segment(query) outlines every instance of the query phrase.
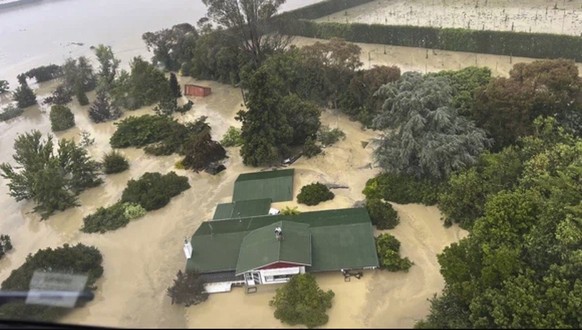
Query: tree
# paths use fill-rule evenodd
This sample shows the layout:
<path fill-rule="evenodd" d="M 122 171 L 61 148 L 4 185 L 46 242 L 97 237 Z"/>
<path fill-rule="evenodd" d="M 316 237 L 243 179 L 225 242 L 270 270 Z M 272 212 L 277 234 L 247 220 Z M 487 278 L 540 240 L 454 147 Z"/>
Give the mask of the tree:
<path fill-rule="evenodd" d="M 25 83 L 24 84 L 20 84 L 20 86 L 16 88 L 13 94 L 13 98 L 17 103 L 18 108 L 22 108 L 23 109 L 30 106 L 37 104 L 36 96 L 30 87 Z"/>
<path fill-rule="evenodd" d="M 473 113 L 473 108 L 475 105 L 475 92 L 480 88 L 487 85 L 491 79 L 491 70 L 485 66 L 481 68 L 472 66 L 456 71 L 445 71 L 445 70 L 434 73 L 428 73 L 429 76 L 433 75 L 435 76 L 446 77 L 449 79 L 450 85 L 454 90 L 452 104 L 458 111 L 460 115 L 471 117 Z"/>
<path fill-rule="evenodd" d="M 24 81 L 28 78 L 35 78 L 36 82 L 39 83 L 51 80 L 60 77 L 62 74 L 62 69 L 60 66 L 53 64 L 50 65 L 37 67 L 30 70 L 26 72 L 19 76 L 19 81 Z"/>
<path fill-rule="evenodd" d="M 185 156 L 182 163 L 185 168 L 190 168 L 197 172 L 205 169 L 212 163 L 224 159 L 226 156 L 226 150 L 217 142 L 212 140 L 209 129 L 197 134 L 191 134 L 188 139 L 184 144 L 182 152 Z"/>
<path fill-rule="evenodd" d="M 271 19 L 276 13 L 285 0 L 202 0 L 208 10 L 207 17 L 236 37 L 240 48 L 248 54 L 257 68 L 268 54 L 284 49 L 288 44 L 290 39 L 272 31 L 269 25 Z"/>
<path fill-rule="evenodd" d="M 104 155 L 102 164 L 103 166 L 103 172 L 106 174 L 110 174 L 119 173 L 129 169 L 129 164 L 126 158 L 120 153 L 116 151 L 112 151 Z"/>
<path fill-rule="evenodd" d="M 96 86 L 97 80 L 94 74 L 92 66 L 86 57 L 81 56 L 80 58 L 74 59 L 69 58 L 62 67 L 63 75 L 63 84 L 68 90 L 78 95 L 93 90 Z"/>
<path fill-rule="evenodd" d="M 168 204 L 171 198 L 190 188 L 187 177 L 176 175 L 174 171 L 164 174 L 147 172 L 137 180 L 130 179 L 122 194 L 121 201 L 138 204 L 148 211 L 155 210 L 163 207 Z"/>
<path fill-rule="evenodd" d="M 55 273 L 75 274 L 87 276 L 82 292 L 93 292 L 97 289 L 96 282 L 103 275 L 102 254 L 95 247 L 79 244 L 72 246 L 66 244 L 62 247 L 39 250 L 33 255 L 28 255 L 24 264 L 12 271 L 6 280 L 1 285 L 2 291 L 11 291 L 30 292 L 31 288 L 31 279 L 36 271 Z M 0 317 L 7 319 L 55 322 L 74 309 L 46 305 L 28 304 L 20 300 L 4 304 L 0 308 Z M 79 298 L 74 307 L 83 307 L 85 301 Z"/>
<path fill-rule="evenodd" d="M 0 80 L 0 94 L 2 94 L 8 91 L 9 91 L 9 85 L 8 81 L 4 80 Z"/>
<path fill-rule="evenodd" d="M 376 247 L 378 255 L 380 266 L 382 269 L 386 269 L 390 271 L 403 271 L 407 272 L 413 264 L 408 258 L 401 258 L 399 254 L 400 242 L 393 236 L 385 232 L 376 238 Z"/>
<path fill-rule="evenodd" d="M 345 91 L 348 87 L 350 81 L 354 75 L 357 69 L 361 67 L 362 63 L 360 59 L 361 48 L 355 44 L 346 42 L 345 40 L 338 38 L 333 38 L 328 42 L 324 43 L 318 42 L 301 48 L 300 53 L 306 64 L 307 68 L 320 68 L 329 87 L 327 100 L 331 101 L 333 108 L 338 108 L 338 102 L 340 98 L 340 91 Z"/>
<path fill-rule="evenodd" d="M 356 71 L 350 81 L 344 93 L 340 95 L 338 103 L 339 109 L 343 112 L 349 115 L 352 119 L 356 119 L 368 126 L 372 125 L 372 121 L 382 107 L 383 100 L 379 97 L 373 95 L 382 85 L 397 81 L 400 77 L 401 73 L 399 68 L 395 66 L 373 66 L 372 69 Z"/>
<path fill-rule="evenodd" d="M 438 77 L 423 77 L 420 73 L 406 72 L 398 82 L 385 85 L 376 92 L 385 99 L 382 111 L 373 122 L 376 129 L 390 129 L 383 136 L 374 153 L 376 160 L 383 169 L 389 173 L 412 175 L 421 178 L 443 179 L 448 177 L 453 171 L 462 169 L 474 164 L 479 154 L 490 145 L 484 130 L 476 128 L 472 122 L 458 114 L 456 109 L 451 106 L 452 98 L 452 90 L 446 78 Z"/>
<path fill-rule="evenodd" d="M 174 281 L 173 286 L 167 289 L 167 294 L 172 300 L 172 304 L 182 304 L 188 307 L 192 305 L 196 305 L 207 300 L 208 294 L 205 290 L 204 286 L 205 282 L 197 271 L 191 272 L 183 272 L 179 270 Z"/>
<path fill-rule="evenodd" d="M 169 85 L 171 92 L 172 95 L 176 98 L 180 97 L 182 96 L 181 91 L 181 89 L 176 77 L 176 76 L 172 71 L 170 74 Z"/>
<path fill-rule="evenodd" d="M 310 328 L 312 328 L 326 324 L 329 318 L 326 313 L 328 309 L 332 307 L 332 302 L 334 295 L 333 291 L 329 290 L 326 292 L 319 288 L 313 274 L 306 273 L 293 276 L 283 287 L 276 290 L 276 294 L 268 304 L 276 308 L 274 316 L 281 321 L 290 325 L 303 324 Z"/>
<path fill-rule="evenodd" d="M 403 175 L 398 175 L 390 173 L 382 173 L 368 180 L 363 192 L 367 199 L 380 199 L 401 204 L 416 203 L 421 203 L 427 205 L 432 205 L 437 204 L 439 193 L 442 189 L 442 183 L 437 181 L 425 179 L 420 179 L 413 176 Z"/>
<path fill-rule="evenodd" d="M 377 198 L 373 198 L 366 201 L 366 207 L 370 216 L 373 225 L 375 225 L 379 230 L 388 229 L 393 229 L 399 224 L 400 220 L 398 215 L 396 211 L 392 206 L 392 205 Z"/>
<path fill-rule="evenodd" d="M 117 119 L 121 117 L 122 113 L 120 109 L 115 105 L 111 103 L 106 93 L 100 90 L 97 94 L 95 101 L 89 108 L 89 116 L 93 122 L 98 123 Z"/>
<path fill-rule="evenodd" d="M 324 146 L 330 146 L 334 144 L 340 140 L 344 140 L 346 136 L 345 133 L 338 128 L 331 129 L 325 125 L 320 127 L 319 131 L 317 133 L 317 140 Z"/>
<path fill-rule="evenodd" d="M 230 33 L 224 30 L 218 29 L 201 35 L 197 40 L 195 48 L 189 62 L 185 62 L 182 66 L 182 73 L 200 79 L 213 80 L 224 83 L 233 84 L 239 83 L 240 79 L 240 72 L 243 66 L 250 61 L 248 54 L 243 52 L 238 46 L 238 39 Z"/>
<path fill-rule="evenodd" d="M 151 62 L 156 66 L 163 65 L 166 70 L 175 71 L 179 70 L 183 64 L 191 60 L 196 44 L 198 38 L 198 34 L 195 28 L 191 25 L 187 23 L 174 25 L 171 29 L 165 29 L 154 32 L 147 32 L 142 35 L 142 38 L 146 44 L 148 51 L 153 51 L 154 55 Z"/>
<path fill-rule="evenodd" d="M 106 46 L 100 43 L 94 50 L 100 66 L 99 72 L 96 74 L 99 78 L 98 84 L 101 90 L 108 91 L 113 83 L 120 63 L 120 59 L 116 59 L 110 46 Z"/>
<path fill-rule="evenodd" d="M 220 144 L 224 147 L 237 147 L 242 145 L 243 141 L 240 134 L 240 129 L 238 129 L 232 126 L 230 126 L 220 142 Z"/>
<path fill-rule="evenodd" d="M 12 250 L 13 246 L 12 245 L 10 236 L 2 234 L 1 236 L 0 234 L 0 260 L 8 251 Z"/>
<path fill-rule="evenodd" d="M 171 94 L 168 82 L 163 73 L 151 64 L 145 61 L 140 57 L 135 57 L 130 64 L 131 68 L 131 74 L 121 72 L 120 78 L 113 89 L 112 93 L 115 97 L 117 104 L 131 110 L 137 109 L 143 106 L 150 105 L 160 101 Z"/>
<path fill-rule="evenodd" d="M 311 206 L 319 204 L 321 202 L 333 199 L 335 197 L 334 193 L 330 191 L 328 187 L 323 184 L 316 182 L 303 187 L 297 197 L 298 203 L 306 204 Z"/>
<path fill-rule="evenodd" d="M 580 175 L 582 171 L 582 140 L 571 135 L 564 129 L 557 126 L 557 119 L 547 118 L 534 120 L 535 135 L 521 139 L 519 152 L 523 168 L 512 186 L 486 195 L 483 215 L 474 222 L 470 236 L 444 249 L 438 258 L 445 284 L 445 289 L 441 296 L 432 300 L 430 316 L 419 325 L 426 327 L 441 327 L 448 328 L 461 325 L 470 328 L 580 328 L 581 322 L 576 304 L 577 298 L 582 292 L 579 276 L 580 266 L 579 255 L 582 230 L 579 225 L 582 214 Z M 482 175 L 484 186 L 493 185 L 501 179 L 498 175 L 490 177 Z"/>
<path fill-rule="evenodd" d="M 582 123 L 580 94 L 582 89 L 582 82 L 578 75 L 578 69 L 573 61 L 561 60 L 542 60 L 527 64 L 521 63 L 514 65 L 509 78 L 499 78 L 493 79 L 485 86 L 476 91 L 476 98 L 474 116 L 477 125 L 487 130 L 495 141 L 494 148 L 497 151 L 516 142 L 518 138 L 532 134 L 533 130 L 533 121 L 540 116 L 555 116 L 559 123 L 572 131 L 578 131 Z"/>
<path fill-rule="evenodd" d="M 50 114 L 51 128 L 54 132 L 59 131 L 65 130 L 75 126 L 75 122 L 74 115 L 68 107 L 61 105 L 53 105 L 51 108 Z"/>
<path fill-rule="evenodd" d="M 23 114 L 24 110 L 12 104 L 7 105 L 9 106 L 4 107 L 0 113 L 0 122 L 9 120 L 13 118 L 17 117 Z"/>
<path fill-rule="evenodd" d="M 86 233 L 97 233 L 95 232 L 103 233 L 124 227 L 132 220 L 143 216 L 146 214 L 146 210 L 141 205 L 133 203 L 126 203 L 118 202 L 107 208 L 102 207 L 98 208 L 96 212 L 83 218 L 83 226 L 80 230 Z"/>
<path fill-rule="evenodd" d="M 61 84 L 53 91 L 52 95 L 46 98 L 43 102 L 45 104 L 60 105 L 64 105 L 72 101 L 72 92 L 68 90 L 65 86 Z"/>
<path fill-rule="evenodd" d="M 85 189 L 99 185 L 102 181 L 97 175 L 99 166 L 87 156 L 87 151 L 77 146 L 74 141 L 64 140 L 59 141 L 59 149 L 55 155 L 52 136 L 48 135 L 45 141 L 41 140 L 42 136 L 40 132 L 35 130 L 30 133 L 18 135 L 14 144 L 15 153 L 13 157 L 18 165 L 15 169 L 8 163 L 1 163 L 2 177 L 9 180 L 9 194 L 18 201 L 31 199 L 36 203 L 34 211 L 40 213 L 42 219 L 48 218 L 54 211 L 66 209 L 77 205 L 77 195 Z"/>

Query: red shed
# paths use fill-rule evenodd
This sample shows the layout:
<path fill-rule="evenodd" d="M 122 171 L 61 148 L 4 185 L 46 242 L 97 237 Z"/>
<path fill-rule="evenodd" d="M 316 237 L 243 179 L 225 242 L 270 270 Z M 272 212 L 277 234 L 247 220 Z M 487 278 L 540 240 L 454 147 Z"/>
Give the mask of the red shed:
<path fill-rule="evenodd" d="M 186 84 L 184 87 L 184 95 L 189 96 L 199 96 L 203 97 L 207 96 L 211 94 L 211 88 L 209 87 L 200 86 L 198 85 Z"/>

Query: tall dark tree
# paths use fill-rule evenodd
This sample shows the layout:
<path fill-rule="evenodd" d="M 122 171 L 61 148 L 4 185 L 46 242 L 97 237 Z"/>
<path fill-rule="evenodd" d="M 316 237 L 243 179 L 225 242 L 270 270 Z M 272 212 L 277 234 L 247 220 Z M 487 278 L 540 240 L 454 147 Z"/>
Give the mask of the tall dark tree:
<path fill-rule="evenodd" d="M 376 159 L 382 168 L 388 172 L 398 174 L 413 175 L 419 178 L 444 179 L 448 177 L 452 171 L 462 169 L 475 163 L 480 153 L 488 147 L 489 142 L 484 131 L 475 127 L 473 123 L 458 114 L 456 109 L 452 107 L 452 90 L 447 79 L 440 77 L 423 77 L 420 73 L 406 72 L 398 82 L 385 85 L 378 90 L 377 94 L 385 99 L 382 112 L 376 117 L 374 124 L 377 129 L 389 129 L 382 138 L 375 152 Z"/>
<path fill-rule="evenodd" d="M 72 95 L 71 91 L 67 89 L 64 85 L 59 85 L 53 92 L 51 96 L 47 97 L 43 102 L 45 104 L 60 105 L 64 105 L 72 101 Z"/>
<path fill-rule="evenodd" d="M 226 156 L 226 150 L 217 142 L 212 140 L 209 130 L 205 130 L 204 132 L 197 134 L 191 134 L 187 141 L 183 144 L 183 153 L 186 155 L 182 162 L 185 168 L 190 168 L 197 172 L 205 169 L 212 163 L 224 159 Z"/>
<path fill-rule="evenodd" d="M 100 65 L 99 72 L 97 73 L 98 79 L 98 83 L 101 89 L 108 91 L 111 85 L 113 84 L 120 61 L 119 59 L 116 59 L 110 46 L 106 46 L 101 44 L 94 49 L 95 53 Z"/>
<path fill-rule="evenodd" d="M 15 90 L 13 94 L 14 101 L 16 101 L 19 108 L 25 108 L 37 104 L 36 96 L 30 87 L 26 83 L 19 85 Z"/>
<path fill-rule="evenodd" d="M 109 98 L 105 92 L 101 91 L 97 93 L 96 101 L 90 106 L 89 112 L 89 116 L 93 122 L 98 123 L 116 119 L 121 117 L 122 113 L 120 109 L 115 105 L 110 102 Z"/>
<path fill-rule="evenodd" d="M 0 94 L 2 94 L 8 91 L 9 91 L 9 85 L 8 81 L 0 79 Z"/>
<path fill-rule="evenodd" d="M 149 51 L 153 51 L 154 55 L 151 62 L 155 65 L 162 65 L 167 70 L 175 71 L 180 70 L 183 64 L 191 60 L 198 36 L 196 29 L 191 25 L 187 23 L 173 25 L 171 29 L 165 29 L 154 32 L 147 32 L 141 35 Z"/>
<path fill-rule="evenodd" d="M 243 50 L 248 53 L 257 68 L 267 55 L 275 51 L 284 49 L 289 43 L 290 39 L 277 33 L 272 33 L 269 28 L 270 20 L 276 13 L 285 0 L 202 0 L 208 10 L 207 17 L 237 37 L 238 43 Z"/>
<path fill-rule="evenodd" d="M 172 71 L 170 74 L 169 85 L 171 93 L 175 98 L 181 97 L 182 96 L 181 89 L 176 76 Z"/>
<path fill-rule="evenodd" d="M 74 115 L 68 107 L 61 105 L 53 105 L 51 108 L 50 115 L 49 115 L 51 123 L 51 128 L 54 132 L 59 131 L 65 130 L 74 126 L 75 122 Z"/>
<path fill-rule="evenodd" d="M 207 300 L 209 294 L 205 292 L 204 284 L 206 284 L 198 272 L 183 272 L 180 270 L 177 274 L 173 286 L 167 289 L 167 294 L 172 300 L 172 304 L 184 304 L 186 307 L 198 304 Z"/>
<path fill-rule="evenodd" d="M 118 81 L 112 91 L 116 104 L 131 110 L 137 109 L 143 106 L 153 104 L 161 100 L 171 94 L 168 81 L 161 71 L 151 64 L 145 61 L 140 57 L 135 57 L 131 63 L 131 73 L 121 73 Z"/>
<path fill-rule="evenodd" d="M 54 145 L 50 134 L 43 142 L 41 133 L 35 130 L 30 133 L 21 134 L 16 139 L 14 145 L 15 153 L 13 157 L 18 166 L 14 167 L 7 163 L 0 164 L 1 176 L 8 180 L 9 194 L 17 200 L 33 200 L 36 204 L 34 211 L 39 213 L 44 220 L 58 210 L 64 210 L 77 204 L 77 195 L 85 189 L 99 185 L 102 181 L 98 176 L 99 164 L 89 158 L 86 150 L 78 146 L 72 141 L 63 139 L 59 142 L 58 151 L 54 152 Z"/>

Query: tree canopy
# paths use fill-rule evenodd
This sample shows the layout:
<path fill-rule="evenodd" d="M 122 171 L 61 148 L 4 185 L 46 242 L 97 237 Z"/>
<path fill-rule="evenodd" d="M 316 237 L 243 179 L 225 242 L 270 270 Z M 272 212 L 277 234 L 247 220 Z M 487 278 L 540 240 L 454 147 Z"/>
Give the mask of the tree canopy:
<path fill-rule="evenodd" d="M 61 247 L 38 250 L 34 255 L 28 255 L 24 264 L 12 271 L 10 275 L 1 285 L 2 291 L 29 291 L 31 280 L 35 271 L 85 275 L 87 279 L 84 290 L 94 292 L 97 288 L 94 283 L 103 275 L 102 256 L 99 250 L 95 247 L 78 244 L 73 246 L 66 244 Z M 6 303 L 0 306 L 0 317 L 5 320 L 52 321 L 57 321 L 72 310 L 68 308 L 33 304 L 27 304 L 23 301 Z M 86 303 L 82 300 L 78 300 L 75 307 L 81 307 Z"/>
<path fill-rule="evenodd" d="M 446 78 L 426 76 L 413 72 L 406 72 L 399 81 L 382 86 L 377 93 L 385 99 L 381 113 L 374 119 L 374 127 L 386 130 L 374 153 L 377 162 L 387 172 L 398 174 L 412 175 L 421 178 L 443 179 L 448 177 L 453 171 L 465 168 L 476 163 L 478 156 L 489 144 L 485 131 L 476 127 L 473 122 L 460 115 L 452 105 L 452 90 Z"/>
<path fill-rule="evenodd" d="M 207 18 L 214 22 L 219 26 L 226 29 L 226 31 L 236 37 L 240 48 L 249 54 L 255 66 L 259 66 L 268 54 L 284 49 L 288 44 L 289 38 L 283 36 L 270 29 L 270 20 L 276 13 L 285 0 L 202 0 L 207 7 Z"/>
<path fill-rule="evenodd" d="M 513 184 L 486 195 L 482 215 L 474 221 L 470 236 L 446 248 L 438 258 L 446 285 L 441 296 L 432 300 L 431 313 L 418 327 L 445 328 L 456 326 L 475 328 L 580 328 L 581 320 L 578 306 L 582 292 L 582 283 L 579 276 L 582 266 L 579 255 L 582 239 L 581 219 L 582 215 L 580 176 L 582 172 L 582 139 L 574 137 L 558 126 L 554 118 L 535 120 L 535 134 L 522 139 L 520 149 L 516 150 L 523 161 L 523 168 L 511 174 Z M 479 174 L 486 185 L 493 185 L 501 179 L 498 173 L 491 178 Z M 475 186 L 468 186 L 470 195 Z"/>
<path fill-rule="evenodd" d="M 15 153 L 13 157 L 18 166 L 14 167 L 7 163 L 0 164 L 1 176 L 8 180 L 9 194 L 17 200 L 31 200 L 35 202 L 34 212 L 40 213 L 42 219 L 46 219 L 57 210 L 61 211 L 78 204 L 77 195 L 85 189 L 99 185 L 103 182 L 98 176 L 99 164 L 90 159 L 85 149 L 77 146 L 73 140 L 61 139 L 55 152 L 52 136 L 48 135 L 44 141 L 39 131 L 33 130 L 32 132 L 18 135 L 14 143 Z"/>
<path fill-rule="evenodd" d="M 308 273 L 293 276 L 283 287 L 276 290 L 276 296 L 268 303 L 276 308 L 274 316 L 281 321 L 290 325 L 303 324 L 310 328 L 312 328 L 326 324 L 329 318 L 327 314 L 327 309 L 331 308 L 334 295 L 333 291 L 329 290 L 327 292 L 320 289 L 313 275 Z"/>

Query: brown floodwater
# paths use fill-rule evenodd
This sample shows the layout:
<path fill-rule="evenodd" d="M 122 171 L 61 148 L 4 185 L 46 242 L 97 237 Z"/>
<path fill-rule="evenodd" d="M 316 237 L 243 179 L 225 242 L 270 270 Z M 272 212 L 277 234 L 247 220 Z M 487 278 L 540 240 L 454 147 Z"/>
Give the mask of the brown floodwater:
<path fill-rule="evenodd" d="M 238 148 L 228 148 L 227 170 L 215 176 L 175 169 L 174 164 L 180 157 L 175 155 L 159 157 L 147 155 L 141 149 L 127 148 L 120 151 L 130 160 L 130 170 L 104 177 L 104 185 L 84 191 L 79 197 L 80 206 L 55 214 L 45 221 L 32 212 L 33 204 L 25 201 L 17 202 L 8 195 L 7 181 L 0 178 L 0 207 L 4 212 L 0 226 L 0 233 L 11 235 L 14 248 L 0 262 L 0 281 L 6 280 L 12 270 L 23 264 L 27 255 L 41 249 L 79 242 L 97 247 L 103 255 L 104 275 L 98 282 L 95 300 L 65 317 L 61 322 L 123 327 L 282 327 L 267 304 L 276 287 L 264 287 L 255 295 L 245 295 L 239 288 L 228 294 L 213 295 L 204 304 L 187 308 L 171 304 L 166 292 L 178 270 L 184 268 L 183 239 L 191 235 L 203 221 L 211 217 L 216 204 L 230 200 L 235 179 L 239 173 L 258 170 L 243 165 Z M 201 16 L 199 1 L 181 0 L 172 3 L 147 1 L 128 2 L 59 0 L 0 13 L 0 79 L 14 79 L 15 75 L 33 66 L 62 61 L 65 56 L 90 55 L 89 44 L 109 43 L 127 66 L 127 59 L 135 55 L 149 56 L 140 40 L 141 33 L 155 30 Z M 416 263 L 409 273 L 368 272 L 362 280 L 345 283 L 340 273 L 317 275 L 321 287 L 335 290 L 334 306 L 330 311 L 330 327 L 362 327 L 411 326 L 428 312 L 427 298 L 441 291 L 444 284 L 436 259 L 437 252 L 467 234 L 457 227 L 443 228 L 438 208 L 416 205 L 395 205 L 403 221 L 392 233 L 402 241 L 402 253 Z M 325 149 L 325 154 L 311 159 L 300 158 L 296 163 L 295 195 L 303 185 L 316 181 L 346 185 L 348 189 L 335 189 L 336 199 L 312 207 L 293 202 L 279 203 L 275 207 L 296 206 L 302 211 L 348 207 L 364 198 L 362 191 L 367 180 L 379 172 L 368 165 L 372 162 L 372 145 L 363 148 L 362 144 L 379 136 L 376 132 L 362 129 L 360 125 L 335 112 L 325 111 L 322 115 L 322 123 L 344 130 L 347 136 L 345 140 Z M 102 206 L 108 206 L 119 199 L 127 181 L 149 171 L 165 173 L 171 171 L 187 176 L 192 187 L 172 200 L 166 207 L 149 213 L 120 229 L 102 234 L 81 233 L 82 219 Z M 240 89 L 208 81 L 197 81 L 212 88 L 212 94 L 205 98 L 196 98 L 192 111 L 175 117 L 180 121 L 190 121 L 207 115 L 214 139 L 220 139 L 229 126 L 241 126 L 233 117 L 242 108 Z M 46 134 L 51 132 L 47 106 L 37 105 L 26 109 L 22 116 L 0 124 L 0 162 L 12 162 L 13 142 L 17 135 L 35 128 Z M 87 149 L 96 160 L 110 150 L 109 139 L 115 130 L 114 122 L 92 124 L 87 115 L 88 108 L 73 101 L 70 105 L 75 115 L 76 127 L 54 134 L 56 138 L 73 138 L 79 142 L 81 130 L 89 132 L 96 142 Z M 40 100 L 51 93 L 59 81 L 32 85 Z M 152 113 L 151 106 L 125 113 L 123 117 Z M 316 1 L 288 1 L 290 7 Z M 64 41 L 85 42 L 84 46 L 68 45 Z M 180 77 L 180 83 L 193 82 L 192 78 Z M 90 101 L 95 98 L 94 92 L 88 94 Z M 0 105 L 10 101 L 3 96 Z M 108 24 L 97 24 L 107 17 Z M 114 2 L 119 12 L 110 9 Z"/>

